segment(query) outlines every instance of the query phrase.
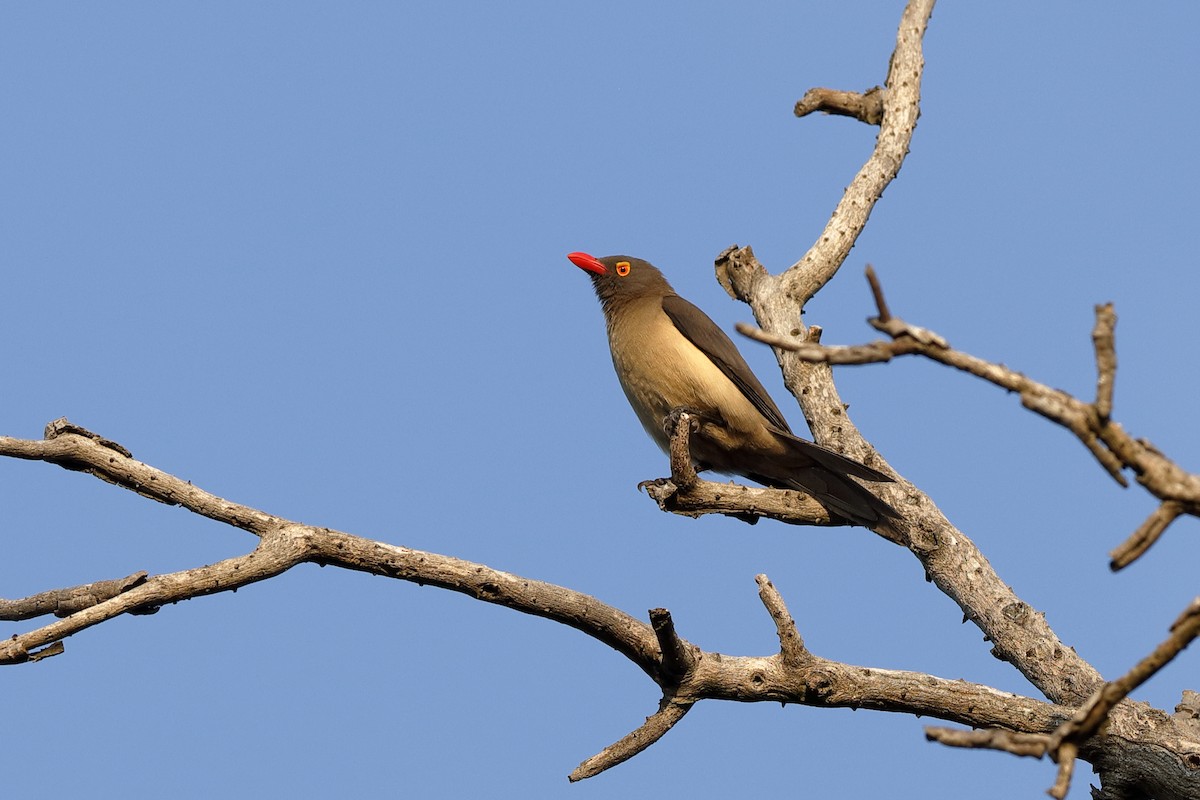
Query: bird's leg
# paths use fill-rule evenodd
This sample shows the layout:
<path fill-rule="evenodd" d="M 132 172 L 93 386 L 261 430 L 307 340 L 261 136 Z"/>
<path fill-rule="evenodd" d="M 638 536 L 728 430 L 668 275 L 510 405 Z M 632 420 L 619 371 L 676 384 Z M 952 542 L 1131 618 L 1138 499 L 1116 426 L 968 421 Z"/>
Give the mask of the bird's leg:
<path fill-rule="evenodd" d="M 671 409 L 663 420 L 663 429 L 668 438 L 673 437 L 679 424 L 681 415 L 687 414 L 691 417 L 690 424 L 690 430 L 694 433 L 699 431 L 702 424 L 710 422 L 719 422 L 712 415 L 686 406 L 679 406 Z"/>
<path fill-rule="evenodd" d="M 690 416 L 689 434 L 699 433 L 704 425 L 713 425 L 722 426 L 724 422 L 720 415 L 709 412 L 702 412 L 688 406 L 680 406 L 672 409 L 663 420 L 663 429 L 669 441 L 673 440 L 678 433 L 680 418 L 684 413 Z M 710 470 L 710 465 L 696 459 L 693 454 L 692 459 L 693 470 L 698 473 Z"/>
<path fill-rule="evenodd" d="M 681 406 L 672 409 L 663 421 L 664 431 L 667 438 L 673 482 L 685 491 L 691 488 L 697 481 L 697 472 L 706 466 L 699 464 L 691 452 L 691 435 L 701 430 L 701 425 L 710 421 L 709 415 Z"/>

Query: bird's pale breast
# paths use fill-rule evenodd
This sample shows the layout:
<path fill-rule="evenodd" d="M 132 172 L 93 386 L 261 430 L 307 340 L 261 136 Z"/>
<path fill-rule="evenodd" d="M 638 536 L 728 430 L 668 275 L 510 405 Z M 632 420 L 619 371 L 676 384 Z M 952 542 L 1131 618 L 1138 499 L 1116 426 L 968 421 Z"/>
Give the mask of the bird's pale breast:
<path fill-rule="evenodd" d="M 663 427 L 664 418 L 675 408 L 686 408 L 703 413 L 708 412 L 725 424 L 706 426 L 705 435 L 717 445 L 727 438 L 726 430 L 737 430 L 742 445 L 755 443 L 768 449 L 776 446 L 775 439 L 766 430 L 763 417 L 738 388 L 708 357 L 680 333 L 655 299 L 626 310 L 609 329 L 610 346 L 616 371 L 626 395 L 646 431 L 664 450 L 668 443 Z"/>

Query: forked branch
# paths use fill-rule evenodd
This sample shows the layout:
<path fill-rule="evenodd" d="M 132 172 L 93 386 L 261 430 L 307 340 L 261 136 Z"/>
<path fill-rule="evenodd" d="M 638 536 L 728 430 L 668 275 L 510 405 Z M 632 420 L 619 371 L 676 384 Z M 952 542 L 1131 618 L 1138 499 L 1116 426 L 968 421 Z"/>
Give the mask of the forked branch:
<path fill-rule="evenodd" d="M 1111 304 L 1095 306 L 1096 322 L 1092 333 L 1098 374 L 1096 398 L 1090 403 L 1034 380 L 1003 365 L 989 362 L 952 348 L 944 338 L 928 330 L 909 324 L 889 312 L 879 280 L 871 266 L 866 272 L 879 313 L 867 322 L 892 338 L 854 346 L 829 346 L 771 333 L 739 323 L 737 330 L 749 337 L 795 354 L 798 358 L 816 364 L 858 365 L 884 362 L 903 355 L 919 355 L 973 375 L 1019 395 L 1024 406 L 1072 432 L 1113 479 L 1123 486 L 1129 485 L 1122 471 L 1132 470 L 1139 484 L 1162 503 L 1125 542 L 1111 553 L 1111 566 L 1115 570 L 1125 567 L 1145 552 L 1180 514 L 1200 516 L 1200 475 L 1186 472 L 1147 440 L 1133 437 L 1111 418 L 1116 365 L 1114 328 L 1117 320 Z"/>
<path fill-rule="evenodd" d="M 36 603 L 17 604 L 25 611 L 64 611 L 66 617 L 0 642 L 0 664 L 29 662 L 60 651 L 64 638 L 126 613 L 142 612 L 270 578 L 300 563 L 319 563 L 449 589 L 492 603 L 567 624 L 618 650 L 656 682 L 664 695 L 659 709 L 645 724 L 581 765 L 571 777 L 577 780 L 619 763 L 658 740 L 699 700 L 774 701 L 828 707 L 851 707 L 923 715 L 975 726 L 1001 726 L 1029 732 L 1049 732 L 1065 714 L 1061 707 L 982 686 L 918 673 L 862 668 L 823 659 L 809 653 L 779 593 L 765 576 L 758 577 L 761 598 L 773 621 L 781 645 L 777 655 L 766 657 L 729 656 L 705 652 L 683 639 L 666 609 L 652 610 L 649 625 L 582 593 L 447 556 L 415 550 L 299 523 L 220 499 L 169 474 L 133 459 L 125 449 L 62 420 L 53 425 L 53 438 L 37 441 L 0 437 L 0 456 L 40 459 L 89 474 L 161 502 L 184 500 L 197 513 L 254 530 L 259 538 L 252 552 L 192 570 L 149 576 L 138 574 L 102 591 L 90 583 L 88 592 L 47 593 Z M 47 596 L 90 597 L 81 608 L 70 610 L 44 600 Z"/>
<path fill-rule="evenodd" d="M 1098 732 L 1120 703 L 1133 691 L 1169 663 L 1200 634 L 1200 597 L 1193 600 L 1171 627 L 1169 637 L 1120 679 L 1105 683 L 1068 719 L 1048 734 L 1017 733 L 995 728 L 970 731 L 936 727 L 926 728 L 926 738 L 951 746 L 1002 750 L 1016 755 L 1040 758 L 1049 753 L 1058 765 L 1056 781 L 1047 792 L 1057 800 L 1063 800 L 1069 789 L 1075 762 L 1081 747 Z M 1200 753 L 1196 763 L 1200 767 Z"/>

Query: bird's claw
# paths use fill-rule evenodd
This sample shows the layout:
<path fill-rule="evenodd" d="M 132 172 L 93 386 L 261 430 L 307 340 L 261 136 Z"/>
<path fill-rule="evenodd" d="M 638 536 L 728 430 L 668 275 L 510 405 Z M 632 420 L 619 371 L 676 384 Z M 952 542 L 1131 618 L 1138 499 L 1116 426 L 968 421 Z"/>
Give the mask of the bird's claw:
<path fill-rule="evenodd" d="M 663 429 L 666 435 L 670 437 L 674 435 L 681 421 L 681 417 L 685 414 L 689 415 L 690 431 L 695 433 L 699 430 L 703 415 L 702 413 L 687 407 L 674 407 L 663 420 Z"/>

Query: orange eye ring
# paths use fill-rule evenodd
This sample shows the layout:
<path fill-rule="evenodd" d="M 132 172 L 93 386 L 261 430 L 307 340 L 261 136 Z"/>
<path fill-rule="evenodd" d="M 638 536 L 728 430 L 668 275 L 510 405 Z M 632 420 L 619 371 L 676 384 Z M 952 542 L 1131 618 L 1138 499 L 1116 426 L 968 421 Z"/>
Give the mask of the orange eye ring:
<path fill-rule="evenodd" d="M 621 277 L 625 277 L 629 274 L 631 266 L 630 262 L 626 261 L 618 261 L 615 266 L 616 273 Z"/>

